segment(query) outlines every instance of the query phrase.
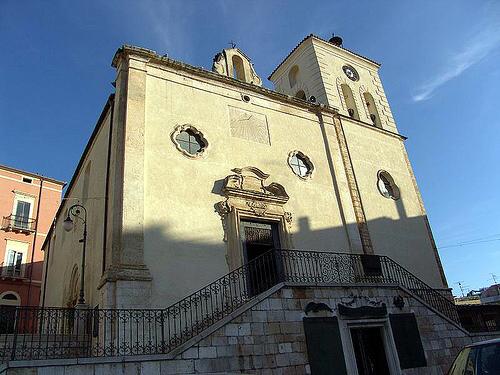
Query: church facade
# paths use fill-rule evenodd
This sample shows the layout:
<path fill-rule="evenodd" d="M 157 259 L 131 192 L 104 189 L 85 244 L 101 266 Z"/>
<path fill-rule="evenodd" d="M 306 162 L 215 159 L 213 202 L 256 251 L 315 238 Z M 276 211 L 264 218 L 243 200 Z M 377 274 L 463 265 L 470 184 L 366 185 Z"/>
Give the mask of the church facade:
<path fill-rule="evenodd" d="M 44 307 L 75 307 L 81 279 L 81 249 L 82 223 L 76 220 L 74 228 L 67 233 L 62 227 L 70 206 L 77 201 L 87 209 L 87 254 L 85 266 L 85 303 L 94 309 L 164 309 L 250 263 L 254 269 L 245 269 L 246 295 L 255 298 L 242 317 L 224 316 L 231 329 L 210 326 L 210 334 L 229 337 L 232 330 L 263 323 L 252 310 L 281 310 L 277 322 L 299 321 L 303 318 L 348 319 L 334 328 L 346 361 L 342 371 L 362 373 L 358 351 L 376 342 L 385 344 L 387 374 L 427 365 L 443 369 L 461 343 L 471 339 L 454 320 L 454 312 L 442 312 L 419 294 L 424 289 L 443 297 L 450 293 L 415 178 L 404 145 L 406 138 L 398 131 L 379 76 L 379 64 L 344 48 L 339 37 L 325 40 L 311 34 L 302 40 L 268 77 L 275 89 L 265 89 L 249 58 L 236 47 L 223 50 L 214 57 L 212 72 L 180 62 L 139 47 L 124 46 L 117 51 L 111 65 L 116 68 L 115 93 L 109 97 L 80 161 L 44 245 L 45 261 Z M 461 340 L 446 348 L 445 341 L 436 344 L 448 351 L 448 360 L 432 353 L 431 338 L 435 329 L 426 324 L 430 321 Z M 223 357 L 216 349 L 201 349 L 206 346 L 200 340 L 192 358 L 176 348 L 180 365 L 190 369 L 189 361 Z M 323 329 L 318 320 L 304 321 L 304 328 L 297 328 L 309 346 Z M 398 342 L 402 332 L 415 334 L 416 358 Z M 342 284 L 325 281 L 325 272 L 349 274 L 349 281 Z M 386 329 L 383 337 L 356 328 L 374 326 Z M 299 364 L 281 364 L 283 368 L 311 369 L 306 358 Z M 290 283 L 306 282 L 308 290 L 291 287 Z M 354 283 L 373 277 L 360 291 Z M 398 280 L 417 280 L 415 286 L 398 284 Z M 292 352 L 286 342 L 276 355 Z M 355 270 L 353 259 L 359 259 L 363 271 Z M 350 332 L 351 346 L 345 347 L 346 332 Z M 261 275 L 270 278 L 249 287 Z M 246 336 L 254 336 L 253 328 L 243 328 Z M 260 261 L 274 251 L 272 261 Z M 274 299 L 276 309 L 262 297 Z M 343 266 L 336 260 L 350 257 Z M 394 285 L 377 285 L 390 279 Z M 225 366 L 218 362 L 209 371 Z M 320 254 L 322 261 L 309 261 Z M 388 278 L 390 268 L 398 271 Z M 305 355 L 305 346 L 296 350 Z"/>
<path fill-rule="evenodd" d="M 264 89 L 249 59 L 237 48 L 225 50 L 214 58 L 214 73 L 161 57 L 149 50 L 125 46 L 118 51 L 112 63 L 117 70 L 116 93 L 107 104 L 68 191 L 69 200 L 61 208 L 51 239 L 46 241 L 46 251 L 50 251 L 45 306 L 70 305 L 72 283 L 60 283 L 61 278 L 69 282 L 79 276 L 78 224 L 72 233 L 65 233 L 61 225 L 68 203 L 79 199 L 89 212 L 88 231 L 87 300 L 93 305 L 114 307 L 157 306 L 172 303 L 235 268 L 254 255 L 245 253 L 243 227 L 254 222 L 269 225 L 280 248 L 388 255 L 433 287 L 443 289 L 447 286 L 419 192 L 404 146 L 405 137 L 398 133 L 377 72 L 380 65 L 327 41 L 311 36 L 304 39 L 270 76 L 277 91 Z M 268 200 L 252 194 L 261 190 Z M 231 191 L 237 186 L 248 195 Z M 268 189 L 273 184 L 280 188 Z"/>

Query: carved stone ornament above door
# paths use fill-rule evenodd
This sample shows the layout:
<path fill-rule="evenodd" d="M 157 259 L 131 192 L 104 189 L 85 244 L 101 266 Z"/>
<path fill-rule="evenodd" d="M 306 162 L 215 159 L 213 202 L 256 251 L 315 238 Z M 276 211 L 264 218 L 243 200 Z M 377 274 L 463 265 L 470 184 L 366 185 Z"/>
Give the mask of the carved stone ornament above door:
<path fill-rule="evenodd" d="M 278 224 L 280 235 L 280 242 L 282 247 L 292 248 L 290 232 L 292 224 L 292 213 L 285 211 L 284 206 L 290 198 L 281 184 L 274 182 L 267 183 L 268 175 L 257 168 L 249 166 L 249 167 L 231 169 L 235 173 L 227 176 L 224 180 L 221 192 L 225 199 L 215 204 L 215 210 L 220 215 L 224 232 L 224 240 L 228 245 L 228 262 L 231 269 L 242 265 L 241 250 L 239 231 L 239 224 L 241 219 L 274 222 Z"/>

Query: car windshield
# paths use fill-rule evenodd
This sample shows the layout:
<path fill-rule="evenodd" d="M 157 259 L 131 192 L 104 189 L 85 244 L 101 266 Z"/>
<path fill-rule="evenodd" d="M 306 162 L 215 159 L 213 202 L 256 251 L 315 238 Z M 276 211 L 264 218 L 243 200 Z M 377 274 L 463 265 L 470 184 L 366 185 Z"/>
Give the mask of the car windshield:
<path fill-rule="evenodd" d="M 500 343 L 494 343 L 496 344 L 486 345 L 478 348 L 479 353 L 478 362 L 478 375 L 491 375 L 500 374 Z"/>

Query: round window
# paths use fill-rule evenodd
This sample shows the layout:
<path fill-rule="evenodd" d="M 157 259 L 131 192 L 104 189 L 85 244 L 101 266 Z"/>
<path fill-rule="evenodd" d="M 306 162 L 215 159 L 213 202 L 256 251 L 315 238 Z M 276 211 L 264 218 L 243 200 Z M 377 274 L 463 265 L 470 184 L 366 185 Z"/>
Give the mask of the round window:
<path fill-rule="evenodd" d="M 358 81 L 359 79 L 359 75 L 355 68 L 349 65 L 344 65 L 342 68 L 346 76 L 353 81 Z"/>
<path fill-rule="evenodd" d="M 294 151 L 289 154 L 288 163 L 292 170 L 294 174 L 302 178 L 307 178 L 311 175 L 314 168 L 309 158 L 299 151 Z"/>
<path fill-rule="evenodd" d="M 382 170 L 378 172 L 378 179 L 377 184 L 379 191 L 384 197 L 396 200 L 399 199 L 400 195 L 399 189 L 395 183 L 392 177 L 388 172 Z"/>
<path fill-rule="evenodd" d="M 202 134 L 193 127 L 184 125 L 176 128 L 176 129 L 172 135 L 172 139 L 179 151 L 180 151 L 185 155 L 191 157 L 197 157 L 201 155 L 206 148 L 208 144 Z"/>

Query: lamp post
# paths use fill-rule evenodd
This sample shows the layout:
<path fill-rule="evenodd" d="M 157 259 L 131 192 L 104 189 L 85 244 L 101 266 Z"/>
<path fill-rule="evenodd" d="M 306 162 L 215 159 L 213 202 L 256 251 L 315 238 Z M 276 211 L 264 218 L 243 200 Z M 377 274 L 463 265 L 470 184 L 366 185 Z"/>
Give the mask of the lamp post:
<path fill-rule="evenodd" d="M 83 243 L 83 247 L 82 260 L 81 271 L 82 273 L 80 283 L 80 289 L 78 303 L 80 305 L 85 305 L 84 291 L 85 269 L 86 239 L 87 241 L 87 212 L 84 206 L 77 204 L 73 204 L 69 209 L 67 218 L 64 220 L 63 225 L 64 230 L 67 232 L 71 231 L 74 227 L 74 223 L 71 217 L 72 216 L 81 220 L 84 224 L 83 237 L 78 242 Z"/>

